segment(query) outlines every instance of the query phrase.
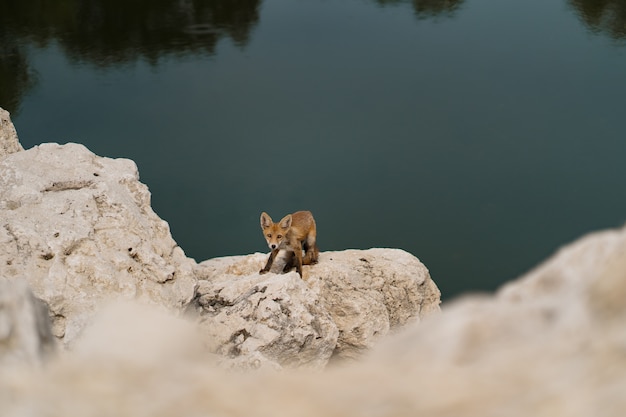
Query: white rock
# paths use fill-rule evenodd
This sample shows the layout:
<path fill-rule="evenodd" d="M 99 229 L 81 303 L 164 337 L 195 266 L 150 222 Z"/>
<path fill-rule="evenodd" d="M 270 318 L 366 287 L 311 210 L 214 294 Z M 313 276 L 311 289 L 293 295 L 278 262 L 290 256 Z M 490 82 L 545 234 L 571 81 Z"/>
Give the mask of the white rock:
<path fill-rule="evenodd" d="M 385 250 L 326 252 L 317 266 L 305 268 L 309 277 L 304 281 L 294 274 L 269 274 L 263 277 L 258 273 L 267 256 L 262 254 L 211 260 L 199 265 L 187 258 L 171 237 L 168 225 L 151 210 L 148 188 L 139 182 L 137 168 L 131 160 L 97 157 L 80 144 L 43 144 L 28 150 L 8 155 L 0 162 L 0 260 L 7 278 L 27 280 L 36 295 L 47 303 L 51 311 L 53 333 L 67 345 L 71 344 L 89 323 L 94 313 L 104 301 L 120 298 L 149 302 L 177 311 L 183 311 L 195 294 L 199 303 L 207 345 L 235 363 L 257 363 L 259 353 L 271 363 L 292 367 L 305 366 L 321 369 L 332 357 L 336 359 L 357 357 L 392 329 L 438 309 L 439 294 L 426 269 L 417 259 L 402 251 Z M 202 280 L 194 293 L 198 276 Z"/>
<path fill-rule="evenodd" d="M 10 119 L 10 113 L 0 107 L 0 160 L 6 156 L 13 153 L 18 152 L 23 150 L 23 148 L 19 142 L 15 128 Z"/>
<path fill-rule="evenodd" d="M 414 256 L 398 249 L 371 249 L 321 253 L 319 264 L 304 267 L 304 280 L 294 272 L 262 275 L 257 274 L 268 258 L 265 254 L 219 258 L 203 262 L 196 269 L 196 274 L 202 279 L 195 294 L 202 311 L 202 318 L 215 350 L 231 357 L 249 354 L 257 350 L 282 365 L 322 367 L 331 359 L 356 359 L 392 330 L 439 310 L 440 294 L 424 265 Z M 284 262 L 278 258 L 273 271 L 281 271 Z"/>
<path fill-rule="evenodd" d="M 376 248 L 367 250 L 351 250 L 322 253 L 319 264 L 310 268 L 308 282 L 318 293 L 322 303 L 329 312 L 340 332 L 337 348 L 334 353 L 336 359 L 357 358 L 390 331 L 439 311 L 440 293 L 436 285 L 430 277 L 428 269 L 414 256 L 402 250 Z"/>
<path fill-rule="evenodd" d="M 55 335 L 70 343 L 82 329 L 101 301 L 119 297 L 143 300 L 178 310 L 192 298 L 195 281 L 193 274 L 194 261 L 185 257 L 171 237 L 168 225 L 151 210 L 148 188 L 139 182 L 135 164 L 129 160 L 97 157 L 80 144 L 45 144 L 6 156 L 0 163 L 0 261 L 5 277 L 26 279 L 37 296 L 47 302 L 54 316 L 53 327 Z"/>
<path fill-rule="evenodd" d="M 273 274 L 261 275 L 257 273 L 241 276 L 225 274 L 217 276 L 213 279 L 200 281 L 197 291 L 197 301 L 201 309 L 201 324 L 211 350 L 231 358 L 251 355 L 258 351 L 270 360 L 289 367 L 300 367 L 321 368 L 327 363 L 337 344 L 338 330 L 328 313 L 319 303 L 315 294 L 295 272 L 281 275 Z"/>

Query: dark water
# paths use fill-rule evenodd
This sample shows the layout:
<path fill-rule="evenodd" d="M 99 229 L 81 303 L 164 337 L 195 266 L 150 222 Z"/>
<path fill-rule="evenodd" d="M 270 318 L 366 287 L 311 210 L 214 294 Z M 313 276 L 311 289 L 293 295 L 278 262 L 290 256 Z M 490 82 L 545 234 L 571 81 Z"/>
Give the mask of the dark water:
<path fill-rule="evenodd" d="M 614 0 L 341 0 L 221 0 L 82 1 L 0 0 L 0 106 L 11 112 L 24 147 L 48 141 L 82 143 L 101 156 L 134 158 L 152 192 L 154 210 L 170 223 L 175 240 L 196 260 L 266 250 L 258 223 L 261 210 L 277 217 L 298 209 L 310 209 L 316 214 L 321 250 L 398 246 L 420 257 L 447 298 L 471 290 L 491 290 L 531 268 L 563 244 L 590 230 L 618 226 L 626 222 L 626 2 Z"/>

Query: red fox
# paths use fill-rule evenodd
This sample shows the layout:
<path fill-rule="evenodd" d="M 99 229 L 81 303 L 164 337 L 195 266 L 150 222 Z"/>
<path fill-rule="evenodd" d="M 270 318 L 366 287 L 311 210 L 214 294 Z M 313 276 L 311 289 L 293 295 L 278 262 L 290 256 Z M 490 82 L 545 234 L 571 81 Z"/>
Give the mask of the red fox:
<path fill-rule="evenodd" d="M 309 265 L 317 263 L 318 259 L 319 251 L 316 244 L 316 225 L 311 211 L 299 211 L 292 214 L 288 214 L 277 223 L 274 223 L 271 218 L 267 213 L 263 212 L 260 218 L 261 227 L 271 252 L 266 265 L 259 273 L 262 274 L 269 272 L 275 258 L 280 250 L 285 250 L 290 252 L 288 260 L 282 272 L 286 272 L 295 266 L 298 273 L 302 278 L 302 265 Z M 303 248 L 305 252 L 304 259 L 302 254 Z"/>

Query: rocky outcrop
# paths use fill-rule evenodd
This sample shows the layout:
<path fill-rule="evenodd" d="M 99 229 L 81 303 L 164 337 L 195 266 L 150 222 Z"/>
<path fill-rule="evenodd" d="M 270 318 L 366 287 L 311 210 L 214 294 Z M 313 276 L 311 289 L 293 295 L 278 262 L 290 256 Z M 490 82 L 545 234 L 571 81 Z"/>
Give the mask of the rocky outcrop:
<path fill-rule="evenodd" d="M 438 309 L 440 294 L 424 266 L 410 254 L 397 250 L 325 252 L 319 265 L 307 268 L 307 281 L 294 274 L 258 275 L 267 255 L 256 255 L 209 260 L 199 265 L 187 258 L 171 237 L 168 226 L 150 209 L 150 193 L 140 181 L 133 161 L 98 157 L 79 144 L 44 144 L 28 150 L 10 155 L 0 162 L 0 237 L 2 273 L 8 279 L 26 279 L 37 296 L 46 302 L 51 310 L 54 334 L 69 345 L 78 336 L 100 304 L 115 298 L 136 299 L 164 306 L 174 311 L 191 310 L 187 305 L 193 297 L 205 332 L 213 350 L 232 358 L 259 352 L 281 365 L 323 367 L 330 358 L 356 357 L 392 329 Z"/>
<path fill-rule="evenodd" d="M 229 275 L 217 275 L 215 279 L 200 281 L 196 300 L 201 308 L 201 329 L 209 342 L 210 350 L 229 358 L 247 357 L 258 352 L 271 361 L 282 366 L 320 368 L 326 365 L 334 350 L 337 343 L 338 331 L 327 311 L 319 304 L 319 300 L 305 282 L 294 273 L 279 275 L 269 274 L 261 276 L 257 273 L 241 277 L 236 277 Z"/>
<path fill-rule="evenodd" d="M 196 302 L 200 309 L 201 322 L 216 351 L 232 358 L 258 351 L 282 365 L 322 367 L 328 360 L 356 359 L 391 331 L 439 310 L 440 294 L 424 265 L 414 256 L 398 249 L 372 249 L 323 252 L 317 265 L 305 268 L 303 280 L 296 273 L 259 275 L 258 271 L 268 259 L 266 254 L 221 258 L 202 262 L 195 271 L 200 279 L 196 294 Z M 284 261 L 277 259 L 273 271 L 281 271 Z"/>
<path fill-rule="evenodd" d="M 0 107 L 0 160 L 10 154 L 23 150 L 22 146 L 19 142 L 15 128 L 10 119 L 10 113 Z"/>
<path fill-rule="evenodd" d="M 195 281 L 193 274 L 194 262 L 187 258 L 171 237 L 168 225 L 151 210 L 148 188 L 139 182 L 135 164 L 131 160 L 100 158 L 79 144 L 44 144 L 28 150 L 8 155 L 0 163 L 0 262 L 3 278 L 27 280 L 35 294 L 49 305 L 53 319 L 53 333 L 67 344 L 75 339 L 100 303 L 118 297 L 141 300 L 178 310 L 192 298 Z"/>
<path fill-rule="evenodd" d="M 258 365 L 321 368 L 331 359 L 356 358 L 391 330 L 439 309 L 440 294 L 424 266 L 410 254 L 397 250 L 325 252 L 319 265 L 306 268 L 307 281 L 294 274 L 269 274 L 261 276 L 258 272 L 267 259 L 263 254 L 209 260 L 199 265 L 187 258 L 171 237 L 168 225 L 151 210 L 149 190 L 139 180 L 136 165 L 130 160 L 98 157 L 80 144 L 44 144 L 25 151 L 7 154 L 0 162 L 0 262 L 2 279 L 27 281 L 37 297 L 44 301 L 50 309 L 53 334 L 68 347 L 77 340 L 99 308 L 110 300 L 125 299 L 158 305 L 176 314 L 195 312 L 209 350 L 224 355 L 226 366 L 254 367 Z M 10 122 L 5 131 L 15 133 Z"/>
<path fill-rule="evenodd" d="M 367 250 L 351 250 L 322 253 L 323 261 L 310 274 L 311 285 L 319 295 L 322 304 L 328 311 L 339 330 L 338 342 L 334 354 L 334 359 L 355 359 L 374 346 L 381 338 L 411 322 L 417 322 L 433 313 L 440 311 L 440 292 L 431 278 L 428 270 L 416 257 L 402 250 L 374 248 Z"/>

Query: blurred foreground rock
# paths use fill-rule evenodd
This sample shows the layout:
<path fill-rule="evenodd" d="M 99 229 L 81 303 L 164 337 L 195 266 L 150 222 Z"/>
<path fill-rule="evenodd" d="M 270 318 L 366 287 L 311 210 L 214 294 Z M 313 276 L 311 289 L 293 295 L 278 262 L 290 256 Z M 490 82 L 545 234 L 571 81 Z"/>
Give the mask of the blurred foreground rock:
<path fill-rule="evenodd" d="M 624 329 L 626 281 L 626 228 L 593 234 L 571 244 L 528 275 L 506 286 L 494 296 L 467 297 L 444 307 L 443 313 L 408 325 L 403 332 L 385 339 L 364 359 L 320 372 L 297 370 L 278 372 L 230 373 L 215 367 L 215 360 L 198 352 L 199 336 L 184 320 L 164 317 L 162 312 L 126 309 L 119 313 L 103 312 L 90 330 L 77 343 L 73 354 L 52 362 L 42 371 L 24 367 L 17 374 L 0 369 L 0 407 L 6 417 L 38 415 L 76 417 L 107 415 L 141 417 L 190 415 L 303 416 L 375 416 L 484 417 L 521 416 L 548 417 L 621 417 L 626 406 L 626 333 Z"/>
<path fill-rule="evenodd" d="M 51 331 L 48 314 L 48 310 L 44 303 L 34 297 L 26 282 L 21 280 L 11 281 L 0 278 L 0 368 L 18 364 L 41 364 L 45 358 L 53 352 L 55 347 L 55 341 Z"/>

